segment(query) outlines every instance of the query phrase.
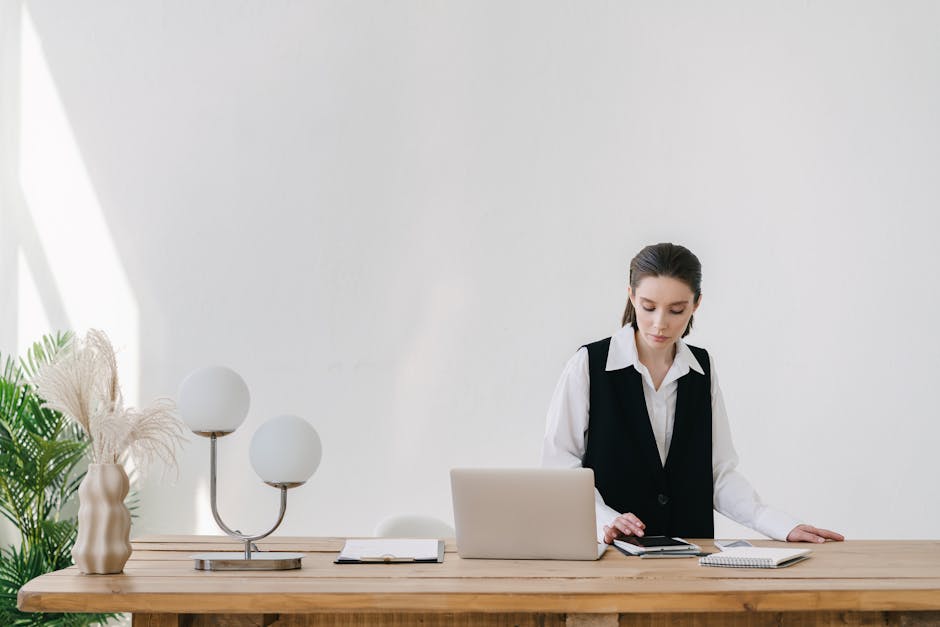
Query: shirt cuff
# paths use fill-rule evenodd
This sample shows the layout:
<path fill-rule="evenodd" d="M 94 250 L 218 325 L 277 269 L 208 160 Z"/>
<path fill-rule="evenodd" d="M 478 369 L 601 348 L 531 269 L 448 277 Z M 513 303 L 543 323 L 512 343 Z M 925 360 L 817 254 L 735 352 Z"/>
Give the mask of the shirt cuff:
<path fill-rule="evenodd" d="M 597 538 L 599 543 L 604 543 L 604 526 L 610 526 L 615 518 L 620 515 L 619 513 L 604 504 L 596 503 L 595 509 L 596 511 L 596 522 Z"/>
<path fill-rule="evenodd" d="M 784 512 L 765 506 L 755 522 L 754 528 L 761 533 L 775 540 L 786 541 L 788 534 L 801 522 Z"/>

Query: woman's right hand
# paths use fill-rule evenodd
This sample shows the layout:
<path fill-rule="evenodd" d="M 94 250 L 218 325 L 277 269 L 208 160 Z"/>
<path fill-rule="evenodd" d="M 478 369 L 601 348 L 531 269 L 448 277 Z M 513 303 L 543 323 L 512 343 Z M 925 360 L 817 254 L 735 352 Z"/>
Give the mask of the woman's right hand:
<path fill-rule="evenodd" d="M 630 535 L 643 536 L 645 532 L 645 524 L 632 513 L 626 513 L 619 516 L 613 520 L 610 526 L 604 526 L 604 543 L 611 544 L 615 538 L 621 535 Z"/>

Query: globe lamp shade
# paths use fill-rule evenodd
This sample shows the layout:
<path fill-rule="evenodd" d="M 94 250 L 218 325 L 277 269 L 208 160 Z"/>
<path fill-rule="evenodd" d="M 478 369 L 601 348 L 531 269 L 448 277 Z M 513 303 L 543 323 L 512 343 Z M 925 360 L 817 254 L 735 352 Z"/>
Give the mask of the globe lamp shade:
<path fill-rule="evenodd" d="M 181 383 L 178 394 L 177 405 L 180 416 L 190 429 L 197 433 L 214 433 L 223 434 L 235 431 L 244 421 L 247 415 L 250 402 L 249 390 L 244 380 L 233 370 L 220 366 L 204 367 L 191 373 Z"/>
<path fill-rule="evenodd" d="M 304 419 L 291 415 L 282 415 L 267 421 L 256 432 L 251 442 L 249 453 L 252 466 L 260 478 L 268 484 L 281 485 L 298 485 L 306 482 L 316 470 L 321 460 L 322 448 L 320 439 L 315 429 Z"/>

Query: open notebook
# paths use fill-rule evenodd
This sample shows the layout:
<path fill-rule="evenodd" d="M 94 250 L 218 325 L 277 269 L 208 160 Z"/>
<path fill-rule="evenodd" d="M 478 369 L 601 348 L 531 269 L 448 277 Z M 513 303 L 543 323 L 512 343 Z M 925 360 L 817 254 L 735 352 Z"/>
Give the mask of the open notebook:
<path fill-rule="evenodd" d="M 808 549 L 766 548 L 762 547 L 734 547 L 700 558 L 699 563 L 704 566 L 716 566 L 746 568 L 778 568 L 788 566 L 808 558 L 812 550 Z"/>

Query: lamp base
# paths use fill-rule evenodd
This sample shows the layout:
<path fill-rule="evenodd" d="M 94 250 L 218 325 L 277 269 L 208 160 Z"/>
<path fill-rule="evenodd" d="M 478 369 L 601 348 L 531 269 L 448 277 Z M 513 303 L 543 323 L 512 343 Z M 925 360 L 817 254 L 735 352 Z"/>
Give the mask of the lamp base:
<path fill-rule="evenodd" d="M 282 570 L 300 569 L 303 554 L 299 553 L 273 552 L 253 552 L 250 559 L 244 559 L 244 552 L 214 552 L 197 554 L 191 556 L 194 560 L 196 570 L 224 571 Z"/>

